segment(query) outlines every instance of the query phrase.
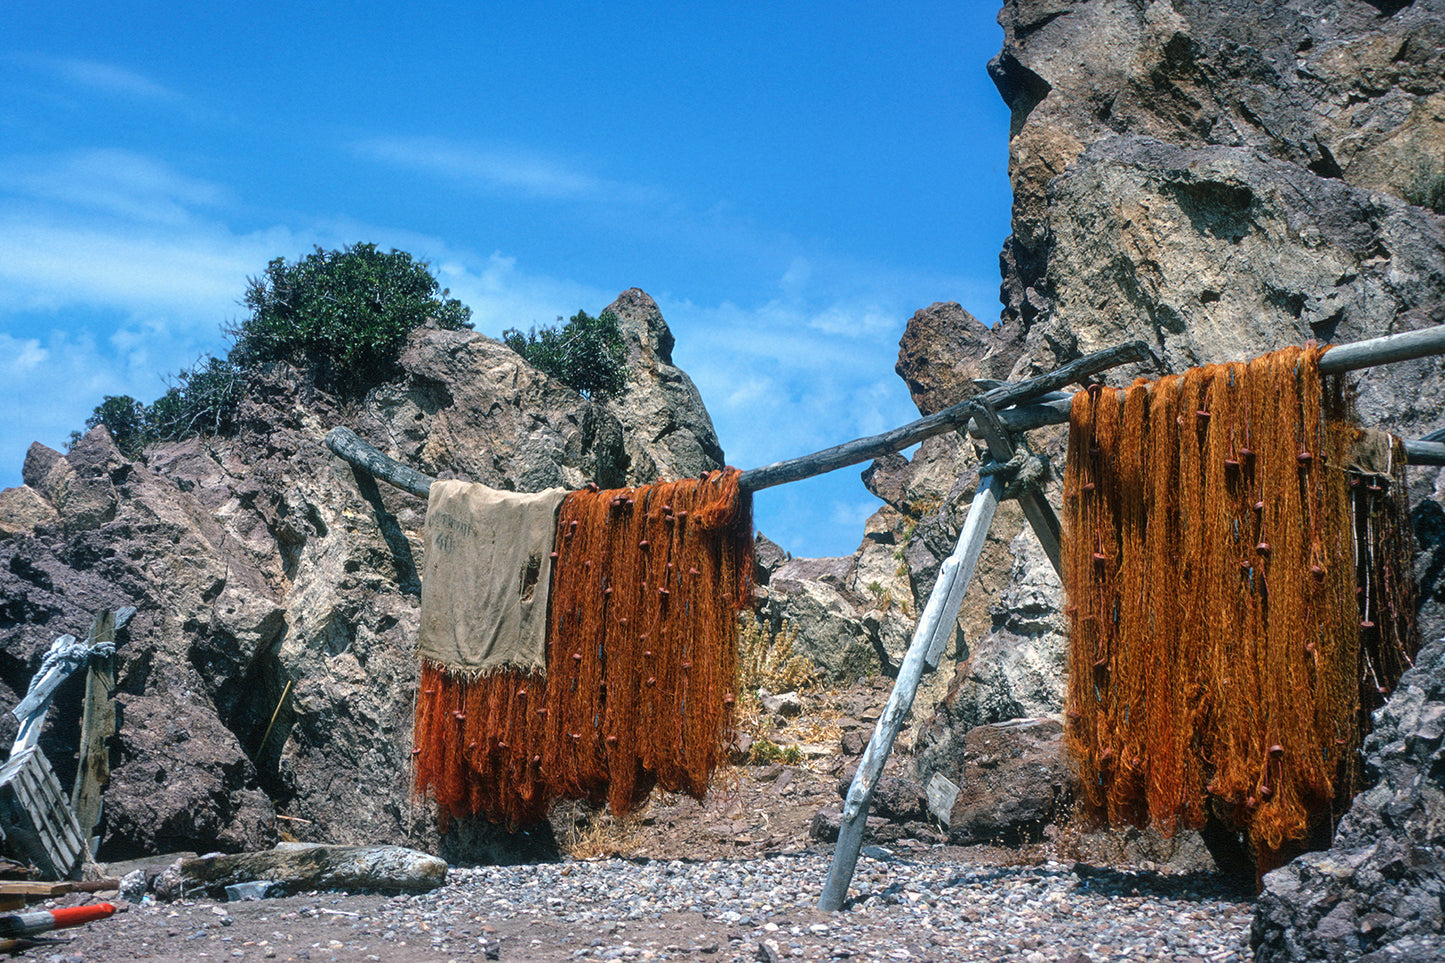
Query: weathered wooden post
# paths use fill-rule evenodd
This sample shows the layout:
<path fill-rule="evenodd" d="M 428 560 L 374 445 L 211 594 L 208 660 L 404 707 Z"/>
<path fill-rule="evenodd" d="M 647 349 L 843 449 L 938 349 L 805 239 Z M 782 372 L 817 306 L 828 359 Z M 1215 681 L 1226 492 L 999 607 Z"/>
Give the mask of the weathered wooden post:
<path fill-rule="evenodd" d="M 42 869 L 56 878 L 68 877 L 90 853 L 87 837 L 99 818 L 100 790 L 108 776 L 107 740 L 114 731 L 115 714 L 110 702 L 113 687 L 107 667 L 114 652 L 114 634 L 136 611 L 129 606 L 114 613 L 104 611 L 96 615 L 85 643 L 67 633 L 53 642 L 25 696 L 11 712 L 21 723 L 8 760 L 0 770 L 0 826 Z M 48 762 L 37 744 L 54 692 L 69 675 L 82 667 L 93 666 L 98 657 L 106 664 L 88 677 L 86 715 L 73 802 L 67 802 Z M 78 821 L 74 806 L 84 804 L 87 822 Z"/>
<path fill-rule="evenodd" d="M 829 912 L 841 909 L 857 862 L 874 789 L 901 725 L 910 712 L 925 665 L 936 666 L 948 637 L 953 633 L 961 603 L 981 552 L 998 505 L 998 495 L 1003 483 L 999 475 L 989 475 L 981 479 L 953 553 L 945 560 L 903 660 L 893 690 L 871 736 L 846 797 L 835 854 L 819 900 L 819 908 Z"/>

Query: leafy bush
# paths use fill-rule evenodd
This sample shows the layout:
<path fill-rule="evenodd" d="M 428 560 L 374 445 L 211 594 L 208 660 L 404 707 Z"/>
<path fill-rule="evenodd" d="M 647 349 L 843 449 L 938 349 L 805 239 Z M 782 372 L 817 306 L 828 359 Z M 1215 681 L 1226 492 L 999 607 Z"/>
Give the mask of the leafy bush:
<path fill-rule="evenodd" d="M 1420 174 L 1405 192 L 1405 198 L 1410 204 L 1428 208 L 1438 214 L 1445 214 L 1445 173 L 1425 173 Z"/>
<path fill-rule="evenodd" d="M 130 458 L 136 458 L 145 442 L 145 406 L 128 395 L 116 396 L 105 396 L 101 405 L 97 406 L 85 423 L 87 429 L 92 429 L 103 423 L 118 448 Z M 72 433 L 71 443 L 78 440 L 80 433 Z"/>
<path fill-rule="evenodd" d="M 209 357 L 190 369 L 182 369 L 163 396 L 147 407 L 128 396 L 107 396 L 86 423 L 88 429 L 103 422 L 121 450 L 134 459 L 148 443 L 186 438 L 198 434 L 228 434 L 235 430 L 236 413 L 248 381 L 261 363 L 282 359 L 317 371 L 318 381 L 344 393 L 358 393 L 394 373 L 400 349 L 410 331 L 430 320 L 448 331 L 470 326 L 470 310 L 447 295 L 424 263 L 403 252 L 380 253 L 374 244 L 366 243 L 330 251 L 320 249 L 291 265 L 282 258 L 271 260 L 263 277 L 251 279 L 244 300 L 252 315 L 229 332 L 235 341 L 226 358 Z"/>
<path fill-rule="evenodd" d="M 249 373 L 232 360 L 211 357 L 194 368 L 181 370 L 176 377 L 176 381 L 162 397 L 146 409 L 145 427 L 148 441 L 178 440 L 198 434 L 228 434 L 235 428 L 235 417 Z"/>
<path fill-rule="evenodd" d="M 86 422 L 87 429 L 104 424 L 120 450 L 130 458 L 137 458 L 146 445 L 159 441 L 172 441 L 202 434 L 228 434 L 234 429 L 236 414 L 249 373 L 233 361 L 209 357 L 194 368 L 181 370 L 169 390 L 153 404 L 146 406 L 128 396 L 106 396 Z M 71 435 L 72 445 L 80 436 L 78 432 Z"/>
<path fill-rule="evenodd" d="M 501 339 L 534 367 L 564 383 L 588 398 L 603 399 L 621 394 L 626 385 L 625 363 L 626 351 L 616 315 L 606 310 L 596 319 L 579 310 L 563 327 L 532 328 L 525 336 L 519 329 L 506 329 Z"/>
<path fill-rule="evenodd" d="M 246 367 L 275 359 L 317 366 L 320 382 L 355 393 L 393 374 L 397 356 L 408 333 L 430 320 L 448 331 L 470 326 L 470 310 L 442 289 L 426 263 L 398 250 L 383 254 L 373 244 L 365 243 L 330 251 L 319 249 L 293 264 L 279 257 L 271 261 L 262 277 L 250 279 L 244 302 L 252 314 L 235 329 L 236 343 L 230 358 Z"/>

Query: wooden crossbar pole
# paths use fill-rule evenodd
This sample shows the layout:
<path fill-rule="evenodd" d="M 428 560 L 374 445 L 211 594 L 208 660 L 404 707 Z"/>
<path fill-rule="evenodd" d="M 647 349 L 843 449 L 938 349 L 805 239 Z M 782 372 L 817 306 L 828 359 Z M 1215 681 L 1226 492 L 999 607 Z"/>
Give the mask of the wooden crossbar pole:
<path fill-rule="evenodd" d="M 1445 353 L 1445 325 L 1330 347 L 1320 359 L 1318 368 L 1322 374 L 1342 373 Z M 1068 422 L 1071 398 L 1061 398 L 1022 405 L 998 412 L 1004 428 L 1011 433 Z M 1445 444 L 1406 441 L 1406 450 L 1410 463 L 1420 465 L 1445 465 Z M 970 436 L 984 438 L 982 428 L 976 422 L 969 425 Z"/>
<path fill-rule="evenodd" d="M 988 535 L 1003 484 L 996 474 L 983 477 L 971 504 L 954 552 L 944 561 L 900 667 L 893 689 L 864 752 L 846 797 L 835 852 L 818 904 L 821 910 L 836 911 L 842 909 L 859 855 L 873 792 L 898 733 L 912 706 L 929 655 L 946 643 L 947 637 L 953 633 L 961 604 Z"/>
<path fill-rule="evenodd" d="M 1134 341 L 1116 347 L 1093 353 L 1040 376 L 1015 383 L 1006 383 L 960 403 L 885 433 L 852 441 L 808 455 L 744 471 L 738 481 L 741 488 L 754 491 L 810 477 L 898 451 L 931 437 L 962 427 L 973 418 L 982 400 L 997 409 L 1025 401 L 1126 363 L 1152 360 L 1153 356 L 1144 342 Z"/>

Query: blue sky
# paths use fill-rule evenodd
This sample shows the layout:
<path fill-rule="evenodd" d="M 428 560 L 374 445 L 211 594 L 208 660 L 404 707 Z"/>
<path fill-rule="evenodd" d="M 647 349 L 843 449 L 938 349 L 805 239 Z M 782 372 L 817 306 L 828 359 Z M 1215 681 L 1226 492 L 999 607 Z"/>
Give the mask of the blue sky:
<path fill-rule="evenodd" d="M 486 335 L 600 309 L 635 285 L 655 297 L 676 336 L 675 360 L 698 384 L 732 465 L 751 468 L 884 430 L 918 416 L 892 366 L 907 317 L 933 301 L 956 300 L 989 324 L 998 318 L 998 251 L 1008 231 L 1007 113 L 984 68 L 1001 43 L 996 1 L 774 4 L 751 10 L 737 3 L 320 3 L 243 7 L 204 2 L 111 4 L 10 0 L 0 6 L 0 487 L 19 484 L 25 450 L 36 439 L 59 450 L 106 394 L 154 401 L 175 371 L 229 347 L 221 327 L 239 319 L 245 283 L 271 260 L 367 240 L 424 257 Z M 850 554 L 876 501 L 850 469 L 758 494 L 757 528 L 798 555 Z"/>

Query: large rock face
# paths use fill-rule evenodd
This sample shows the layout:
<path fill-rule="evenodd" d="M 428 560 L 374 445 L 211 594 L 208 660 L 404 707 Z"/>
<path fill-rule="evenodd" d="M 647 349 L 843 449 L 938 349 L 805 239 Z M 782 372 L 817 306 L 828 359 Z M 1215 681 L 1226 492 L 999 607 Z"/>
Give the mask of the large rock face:
<path fill-rule="evenodd" d="M 923 414 L 957 403 L 975 391 L 974 378 L 1026 378 L 1098 349 L 1139 338 L 1150 344 L 1167 370 L 1255 356 L 1289 343 L 1352 341 L 1445 323 L 1445 218 L 1431 187 L 1445 182 L 1445 1 L 1177 0 L 1170 2 L 1009 0 L 998 17 L 1006 40 L 989 70 L 1011 111 L 1010 174 L 1014 192 L 1012 231 L 1002 251 L 1002 321 L 988 329 L 956 305 L 937 304 L 915 313 L 900 344 L 898 370 Z M 919 737 L 913 762 L 919 782 L 961 771 L 972 727 L 1061 710 L 1065 648 L 1061 587 L 1015 508 L 1003 506 L 962 613 L 952 683 Z M 923 446 L 913 459 L 881 458 L 864 477 L 875 494 L 919 521 L 904 549 L 920 606 L 976 485 L 978 455 L 953 438 Z M 1416 438 L 1445 424 L 1445 363 L 1437 357 L 1354 374 L 1361 421 Z M 1445 515 L 1440 472 L 1417 467 L 1410 476 L 1425 638 L 1445 633 Z M 1058 428 L 1032 432 L 1027 442 L 1062 468 L 1064 433 Z M 1128 366 L 1106 376 L 1115 384 L 1160 373 L 1150 366 Z M 1056 481 L 1047 493 L 1059 505 Z"/>
<path fill-rule="evenodd" d="M 65 455 L 33 445 L 24 468 L 25 486 L 0 495 L 0 707 L 17 703 L 49 642 L 61 633 L 83 634 L 95 610 L 132 604 L 139 610 L 117 648 L 120 725 L 105 802 L 102 857 L 121 858 L 162 850 L 233 851 L 268 845 L 285 831 L 308 840 L 353 844 L 402 843 L 435 850 L 440 844 L 430 810 L 410 795 L 410 743 L 424 502 L 357 473 L 322 445 L 329 428 L 347 423 L 384 452 L 433 475 L 465 477 L 512 490 L 643 483 L 683 463 L 625 445 L 621 420 L 702 427 L 709 422 L 695 391 L 639 392 L 646 412 L 632 412 L 626 397 L 604 409 L 536 371 L 505 346 L 474 332 L 418 329 L 401 357 L 404 376 L 347 405 L 316 390 L 294 369 L 275 367 L 252 386 L 235 437 L 154 446 L 142 462 L 129 462 L 98 427 Z M 73 775 L 81 683 L 76 679 L 62 687 L 41 744 L 67 787 Z M 663 364 L 671 338 L 659 315 L 628 335 L 636 353 L 656 361 L 631 380 L 686 384 L 686 376 Z M 472 840 L 462 859 L 496 845 L 493 835 L 463 827 L 450 840 Z M 0 711 L 0 740 L 15 733 L 11 714 Z M 640 291 L 623 297 L 652 304 Z"/>
<path fill-rule="evenodd" d="M 1420 960 L 1445 958 L 1445 640 L 1426 648 L 1387 704 L 1375 714 L 1375 729 L 1366 742 L 1368 775 L 1376 785 L 1358 796 L 1341 821 L 1331 851 L 1307 854 L 1266 876 L 1251 939 L 1260 963 L 1324 960 Z"/>

